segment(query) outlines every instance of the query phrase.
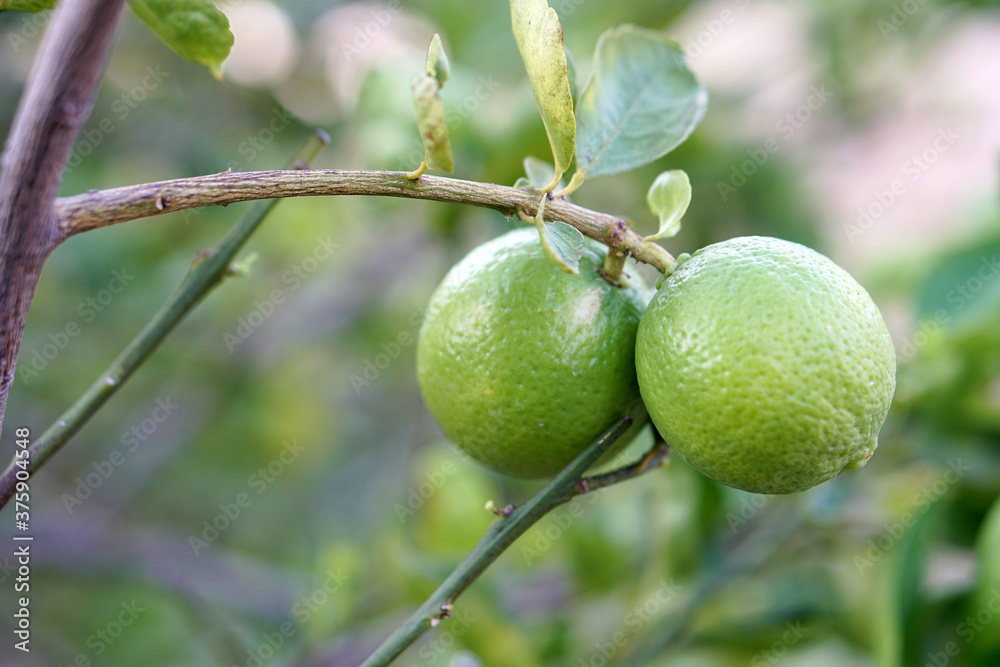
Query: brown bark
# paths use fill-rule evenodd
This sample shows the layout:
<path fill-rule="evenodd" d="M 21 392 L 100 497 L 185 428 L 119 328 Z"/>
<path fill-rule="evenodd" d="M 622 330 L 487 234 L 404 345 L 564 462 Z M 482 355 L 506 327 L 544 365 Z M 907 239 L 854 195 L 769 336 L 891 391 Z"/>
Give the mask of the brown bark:
<path fill-rule="evenodd" d="M 45 260 L 59 240 L 58 224 L 54 212 L 54 204 L 65 165 L 77 135 L 92 109 L 95 93 L 125 0 L 63 0 L 53 15 L 12 123 L 2 158 L 0 178 L 0 430 L 2 426 L 7 398 L 13 381 L 17 355 L 30 304 Z"/>

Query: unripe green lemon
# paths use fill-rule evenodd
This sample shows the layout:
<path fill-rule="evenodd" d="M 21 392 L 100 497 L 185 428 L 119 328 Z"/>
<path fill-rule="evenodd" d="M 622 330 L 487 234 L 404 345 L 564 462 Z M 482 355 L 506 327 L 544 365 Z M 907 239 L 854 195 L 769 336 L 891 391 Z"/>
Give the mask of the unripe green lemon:
<path fill-rule="evenodd" d="M 695 468 L 726 485 L 758 493 L 788 493 L 804 490 L 866 462 L 876 448 L 878 432 L 886 417 L 895 387 L 894 347 L 879 311 L 865 290 L 845 271 L 821 254 L 798 244 L 766 237 L 743 237 L 708 246 L 697 252 L 663 283 L 641 320 L 637 341 L 637 370 L 642 395 L 652 420 L 667 442 Z"/>
<path fill-rule="evenodd" d="M 452 268 L 431 297 L 416 345 L 418 380 L 426 405 L 450 440 L 472 458 L 499 472 L 522 477 L 554 476 L 621 416 L 643 414 L 635 371 L 635 337 L 648 292 L 636 277 L 630 277 L 631 287 L 613 287 L 599 275 L 605 254 L 596 243 L 586 243 L 576 276 L 565 272 L 546 256 L 534 228 L 513 231 L 478 247 Z"/>

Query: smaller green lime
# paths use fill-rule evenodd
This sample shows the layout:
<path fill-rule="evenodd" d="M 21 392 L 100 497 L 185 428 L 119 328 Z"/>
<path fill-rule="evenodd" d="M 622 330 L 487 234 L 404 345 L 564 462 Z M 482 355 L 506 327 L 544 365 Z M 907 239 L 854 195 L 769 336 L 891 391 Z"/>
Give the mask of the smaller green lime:
<path fill-rule="evenodd" d="M 868 294 L 850 275 L 827 258 L 801 245 L 771 238 L 745 236 L 700 249 L 663 283 L 644 315 L 638 333 L 636 357 L 641 393 L 653 422 L 669 444 L 699 471 L 725 484 L 757 493 L 788 493 L 804 490 L 834 477 L 845 469 L 862 466 L 873 453 L 895 389 L 895 351 L 882 317 Z"/>
<path fill-rule="evenodd" d="M 451 269 L 431 298 L 417 341 L 417 377 L 426 405 L 450 440 L 472 458 L 499 472 L 522 477 L 551 477 L 568 464 L 617 419 L 629 413 L 636 421 L 643 413 L 635 371 L 635 336 L 649 292 L 637 277 L 629 277 L 631 287 L 613 287 L 600 275 L 605 253 L 597 243 L 586 242 L 577 275 L 566 273 L 546 256 L 535 229 L 519 229 L 479 246 Z M 619 441 L 622 446 L 629 440 L 629 432 Z"/>

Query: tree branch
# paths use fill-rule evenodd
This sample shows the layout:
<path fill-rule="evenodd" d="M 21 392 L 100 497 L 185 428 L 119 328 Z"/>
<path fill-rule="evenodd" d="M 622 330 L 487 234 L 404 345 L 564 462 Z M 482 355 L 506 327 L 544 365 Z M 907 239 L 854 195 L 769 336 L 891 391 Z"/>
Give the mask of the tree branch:
<path fill-rule="evenodd" d="M 581 475 L 598 460 L 629 427 L 633 421 L 630 417 L 622 417 L 525 504 L 515 509 L 503 510 L 480 541 L 439 587 L 411 617 L 400 626 L 360 667 L 385 667 L 428 631 L 450 616 L 454 600 L 472 584 L 513 542 L 554 508 L 591 489 L 582 483 Z M 659 441 L 650 452 L 637 463 L 617 471 L 587 479 L 607 478 L 601 486 L 607 486 L 639 475 L 662 463 L 665 459 L 666 445 Z"/>
<path fill-rule="evenodd" d="M 190 178 L 172 180 L 91 192 L 59 199 L 55 207 L 63 237 L 105 226 L 179 210 L 267 198 L 326 195 L 371 195 L 409 198 L 468 204 L 494 209 L 509 217 L 521 211 L 534 216 L 541 196 L 539 191 L 425 175 L 410 181 L 405 172 L 383 171 L 310 170 L 301 171 L 227 172 Z M 611 247 L 626 251 L 638 260 L 651 264 L 664 273 L 675 265 L 673 257 L 659 245 L 645 241 L 620 218 L 581 207 L 557 197 L 549 200 L 545 207 L 545 219 L 563 221 Z"/>
<path fill-rule="evenodd" d="M 91 111 L 96 90 L 125 0 L 63 0 L 54 13 L 12 123 L 2 161 L 0 180 L 0 286 L 0 383 L 0 430 L 2 426 L 8 392 L 13 382 L 17 356 L 30 304 L 45 260 L 62 238 L 52 209 L 64 168 L 78 133 Z"/>
<path fill-rule="evenodd" d="M 236 255 L 267 215 L 280 200 L 258 202 L 220 241 L 213 249 L 198 257 L 181 283 L 164 305 L 141 331 L 72 406 L 68 409 L 31 444 L 28 472 L 33 474 L 70 439 L 149 357 L 172 330 L 216 287 L 223 282 Z M 330 139 L 324 132 L 317 132 L 304 143 L 290 163 L 307 165 Z M 0 509 L 12 498 L 16 486 L 17 459 L 14 458 L 0 476 Z"/>

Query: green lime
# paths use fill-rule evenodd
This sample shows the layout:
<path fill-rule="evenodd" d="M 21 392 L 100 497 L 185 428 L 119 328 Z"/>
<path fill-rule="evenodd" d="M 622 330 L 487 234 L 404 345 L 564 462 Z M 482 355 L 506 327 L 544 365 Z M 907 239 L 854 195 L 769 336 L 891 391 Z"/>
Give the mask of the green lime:
<path fill-rule="evenodd" d="M 631 287 L 613 287 L 599 273 L 605 258 L 601 245 L 586 242 L 577 275 L 565 273 L 546 256 L 535 229 L 519 229 L 479 246 L 451 269 L 431 298 L 417 341 L 417 376 L 426 405 L 450 440 L 474 459 L 499 472 L 522 477 L 552 477 L 625 413 L 637 418 L 642 410 L 635 370 L 635 337 L 648 292 L 637 277 L 629 277 Z"/>
<path fill-rule="evenodd" d="M 879 311 L 865 290 L 845 271 L 821 254 L 798 244 L 766 237 L 742 237 L 709 246 L 697 252 L 665 281 L 642 318 L 637 339 L 637 371 L 643 398 L 652 420 L 667 442 L 698 470 L 727 485 L 757 493 L 789 493 L 805 490 L 866 462 L 876 448 L 878 431 L 885 420 L 895 387 L 894 347 Z"/>

